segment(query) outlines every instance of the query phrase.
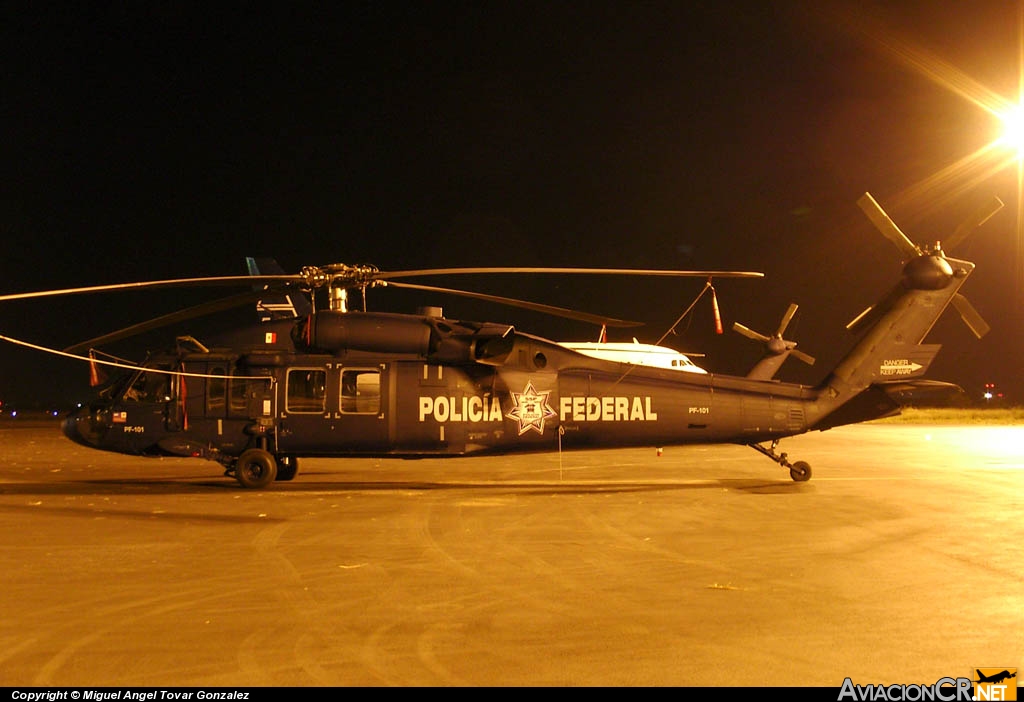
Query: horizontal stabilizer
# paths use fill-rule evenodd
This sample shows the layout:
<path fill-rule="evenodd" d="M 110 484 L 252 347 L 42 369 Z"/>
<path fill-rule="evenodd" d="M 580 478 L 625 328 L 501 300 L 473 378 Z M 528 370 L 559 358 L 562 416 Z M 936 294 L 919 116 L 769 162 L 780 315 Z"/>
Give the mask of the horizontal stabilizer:
<path fill-rule="evenodd" d="M 937 406 L 959 405 L 967 402 L 967 395 L 962 387 L 954 383 L 924 379 L 916 379 L 905 381 L 888 383 L 878 386 L 885 390 L 887 395 L 900 405 Z"/>

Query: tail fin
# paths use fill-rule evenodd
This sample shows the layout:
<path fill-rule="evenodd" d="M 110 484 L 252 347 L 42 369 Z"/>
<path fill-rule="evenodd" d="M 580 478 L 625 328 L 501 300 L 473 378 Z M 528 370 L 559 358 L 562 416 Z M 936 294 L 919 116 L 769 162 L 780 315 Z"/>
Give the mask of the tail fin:
<path fill-rule="evenodd" d="M 859 203 L 879 227 L 908 257 L 900 282 L 875 305 L 864 312 L 848 327 L 865 331 L 861 339 L 816 390 L 818 399 L 814 406 L 816 417 L 809 417 L 811 428 L 820 429 L 873 419 L 893 413 L 899 407 L 884 390 L 886 385 L 919 377 L 925 373 L 941 346 L 922 342 L 937 320 L 951 303 L 975 333 L 987 331 L 987 326 L 958 291 L 976 267 L 970 262 L 946 257 L 939 244 L 932 247 L 918 247 L 908 240 L 868 194 Z"/>
<path fill-rule="evenodd" d="M 906 289 L 878 318 L 852 350 L 837 366 L 818 388 L 819 406 L 824 415 L 812 428 L 820 429 L 873 419 L 893 413 L 899 406 L 883 391 L 886 383 L 901 382 L 924 375 L 941 346 L 921 343 L 974 267 L 970 262 L 940 259 L 955 266 L 945 290 Z M 842 407 L 863 394 L 860 401 L 837 412 Z"/>
<path fill-rule="evenodd" d="M 261 323 L 279 319 L 291 319 L 307 316 L 312 310 L 309 300 L 302 295 L 283 293 L 270 294 L 257 302 L 256 309 Z M 265 275 L 282 275 L 286 273 L 274 259 L 246 257 L 247 273 L 252 276 Z"/>

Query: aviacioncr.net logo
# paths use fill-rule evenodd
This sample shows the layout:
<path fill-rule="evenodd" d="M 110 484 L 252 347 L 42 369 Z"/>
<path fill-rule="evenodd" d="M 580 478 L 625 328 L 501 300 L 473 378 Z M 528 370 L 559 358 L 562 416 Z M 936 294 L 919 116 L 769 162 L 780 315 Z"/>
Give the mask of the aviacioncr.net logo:
<path fill-rule="evenodd" d="M 972 680 L 968 678 L 957 678 L 943 677 L 931 685 L 909 684 L 879 685 L 871 684 L 862 686 L 854 684 L 850 678 L 844 679 L 838 698 L 838 702 L 848 701 L 857 702 L 972 702 Z"/>

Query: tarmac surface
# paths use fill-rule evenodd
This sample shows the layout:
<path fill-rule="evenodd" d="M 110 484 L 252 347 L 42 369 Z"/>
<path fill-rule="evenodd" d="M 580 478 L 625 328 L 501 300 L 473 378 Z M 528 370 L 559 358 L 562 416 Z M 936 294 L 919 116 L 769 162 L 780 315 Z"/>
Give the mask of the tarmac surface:
<path fill-rule="evenodd" d="M 813 465 L 809 483 L 791 482 L 787 471 L 747 447 L 719 446 L 595 451 L 478 458 L 304 460 L 296 480 L 261 491 L 244 490 L 213 463 L 197 459 L 145 459 L 91 451 L 60 437 L 56 422 L 0 421 L 0 593 L 0 686 L 840 686 L 847 676 L 856 684 L 933 683 L 943 677 L 966 677 L 978 667 L 1024 668 L 1024 426 L 860 425 L 783 440 L 779 450 Z"/>

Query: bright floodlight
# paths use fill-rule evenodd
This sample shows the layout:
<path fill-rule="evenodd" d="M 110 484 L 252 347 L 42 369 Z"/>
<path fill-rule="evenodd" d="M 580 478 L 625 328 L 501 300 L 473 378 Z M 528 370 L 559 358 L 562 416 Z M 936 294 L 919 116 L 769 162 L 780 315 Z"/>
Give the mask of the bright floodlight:
<path fill-rule="evenodd" d="M 999 140 L 1000 144 L 1006 148 L 1014 150 L 1019 158 L 1024 152 L 1024 106 L 1018 105 L 1009 109 L 1000 115 L 1000 118 L 1003 123 L 1003 133 Z"/>

